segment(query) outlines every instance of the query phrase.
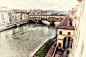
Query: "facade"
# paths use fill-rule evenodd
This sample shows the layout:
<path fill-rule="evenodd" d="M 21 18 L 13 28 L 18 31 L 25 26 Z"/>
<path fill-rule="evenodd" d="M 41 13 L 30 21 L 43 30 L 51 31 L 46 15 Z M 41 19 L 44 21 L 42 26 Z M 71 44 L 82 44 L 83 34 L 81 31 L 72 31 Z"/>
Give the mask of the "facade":
<path fill-rule="evenodd" d="M 7 10 L 9 9 L 5 7 L 0 7 L 0 30 L 12 27 L 13 26 L 17 25 L 17 26 L 24 23 L 24 22 L 27 23 L 29 19 L 29 12 L 24 11 L 16 9 Z"/>
<path fill-rule="evenodd" d="M 74 34 L 75 32 L 74 37 L 73 44 L 74 42 L 74 44 L 72 48 L 72 56 L 75 57 L 86 57 L 86 51 L 85 53 L 86 49 L 86 43 L 85 45 L 86 41 L 86 38 L 85 40 L 86 36 L 86 30 L 85 32 L 86 28 L 86 10 L 85 12 L 86 8 L 86 0 L 78 0 L 79 3 L 78 4 L 76 10 L 73 11 L 73 8 L 69 14 L 69 16 L 72 20 L 72 25 L 73 25 L 75 29 Z"/>
<path fill-rule="evenodd" d="M 26 18 L 29 23 L 29 12 L 26 13 Z"/>
<path fill-rule="evenodd" d="M 64 47 L 65 43 L 66 42 L 64 42 L 66 37 L 70 37 L 73 41 L 74 37 L 74 28 L 70 29 L 72 26 L 68 27 L 68 28 L 65 26 L 58 28 L 57 37 L 57 46 L 62 48 L 66 48 Z M 71 46 L 69 42 L 68 44 L 69 48 Z M 73 43 L 72 44 L 73 46 Z"/>
<path fill-rule="evenodd" d="M 86 15 L 85 17 L 86 13 L 86 10 L 85 12 L 86 8 L 86 0 L 78 0 L 79 2 L 79 3 L 77 7 L 76 15 L 73 17 L 77 17 L 75 20 L 75 25 L 74 23 L 75 29 L 75 37 L 74 41 L 75 39 L 74 44 L 73 53 L 73 57 L 86 57 L 85 50 L 86 52 L 86 43 L 85 45 L 86 41 L 85 39 L 86 37 L 85 33 L 86 34 L 85 28 L 86 30 Z"/>
<path fill-rule="evenodd" d="M 35 20 L 35 18 L 37 18 L 41 20 L 40 18 L 47 19 L 52 17 L 53 18 L 57 18 L 58 19 L 59 17 L 59 21 L 61 17 L 62 19 L 66 16 L 64 15 L 29 15 L 29 19 L 33 20 L 31 19 Z"/>
<path fill-rule="evenodd" d="M 50 17 L 49 16 L 48 21 L 56 21 L 58 20 L 54 17 Z"/>
<path fill-rule="evenodd" d="M 26 22 L 27 18 L 26 20 L 26 14 L 23 10 L 22 15 L 22 22 Z"/>
<path fill-rule="evenodd" d="M 16 22 L 16 20 L 15 15 L 16 17 L 15 12 L 12 12 L 12 11 L 8 13 L 9 17 L 10 26 L 13 26 Z"/>
<path fill-rule="evenodd" d="M 9 23 L 9 19 L 8 12 L 8 8 L 6 7 L 0 7 L 0 29 L 4 29 L 8 27 Z"/>
<path fill-rule="evenodd" d="M 21 18 L 21 12 L 15 12 L 17 20 L 17 24 L 18 23 L 22 21 Z"/>

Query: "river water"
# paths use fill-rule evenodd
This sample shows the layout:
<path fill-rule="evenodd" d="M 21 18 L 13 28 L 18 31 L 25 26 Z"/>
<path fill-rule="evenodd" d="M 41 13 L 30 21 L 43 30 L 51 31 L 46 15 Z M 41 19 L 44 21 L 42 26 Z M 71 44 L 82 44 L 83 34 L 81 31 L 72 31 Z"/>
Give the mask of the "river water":
<path fill-rule="evenodd" d="M 35 52 L 48 40 L 56 36 L 56 31 L 55 27 L 43 25 L 41 24 L 25 24 L 27 25 L 23 25 L 22 27 L 13 28 L 9 30 L 1 32 L 0 33 L 0 57 L 32 57 Z"/>

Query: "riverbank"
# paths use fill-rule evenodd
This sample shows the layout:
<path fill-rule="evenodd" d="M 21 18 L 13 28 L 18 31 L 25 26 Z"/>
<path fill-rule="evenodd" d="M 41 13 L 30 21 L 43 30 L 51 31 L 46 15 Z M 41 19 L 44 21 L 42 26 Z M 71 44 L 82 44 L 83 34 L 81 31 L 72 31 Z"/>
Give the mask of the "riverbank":
<path fill-rule="evenodd" d="M 14 28 L 19 27 L 17 26 L 13 26 L 5 29 L 0 30 L 0 32 L 1 32 Z M 43 25 L 49 26 L 48 27 L 52 26 L 54 25 L 50 25 L 42 24 Z M 19 25 L 20 27 L 26 24 L 21 24 L 23 25 Z M 26 23 L 29 24 L 34 24 L 32 23 Z M 35 24 L 37 24 L 36 22 Z"/>
<path fill-rule="evenodd" d="M 54 38 L 49 40 L 45 43 L 44 44 L 34 55 L 33 57 L 44 57 L 47 53 L 54 42 L 54 41 L 56 38 L 57 37 Z"/>
<path fill-rule="evenodd" d="M 1 32 L 11 29 L 16 27 L 14 26 L 12 27 L 11 27 L 4 29 L 0 30 L 0 32 Z"/>
<path fill-rule="evenodd" d="M 14 28 L 19 27 L 17 26 L 11 26 L 13 27 L 9 27 L 5 29 L 0 30 L 0 32 L 1 32 Z M 21 26 L 26 24 L 20 24 L 22 25 L 18 25 Z M 27 22 L 27 24 L 28 24 L 28 23 Z"/>

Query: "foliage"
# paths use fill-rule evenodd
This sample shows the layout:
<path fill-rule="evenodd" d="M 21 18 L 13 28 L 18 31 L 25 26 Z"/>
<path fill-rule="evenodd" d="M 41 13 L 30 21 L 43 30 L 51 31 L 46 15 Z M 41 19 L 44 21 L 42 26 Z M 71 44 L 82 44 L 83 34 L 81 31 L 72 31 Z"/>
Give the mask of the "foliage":
<path fill-rule="evenodd" d="M 35 57 L 44 57 L 48 51 L 52 44 L 52 40 L 48 40 L 36 53 L 34 56 Z"/>

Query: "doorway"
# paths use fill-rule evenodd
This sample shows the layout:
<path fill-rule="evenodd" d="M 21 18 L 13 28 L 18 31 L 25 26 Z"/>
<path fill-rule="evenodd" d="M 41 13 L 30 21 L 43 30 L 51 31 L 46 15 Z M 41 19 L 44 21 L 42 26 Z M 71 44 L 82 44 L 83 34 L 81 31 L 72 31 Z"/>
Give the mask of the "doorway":
<path fill-rule="evenodd" d="M 73 40 L 71 37 L 65 37 L 63 41 L 63 47 L 64 49 L 71 48 L 72 48 L 72 44 Z"/>

